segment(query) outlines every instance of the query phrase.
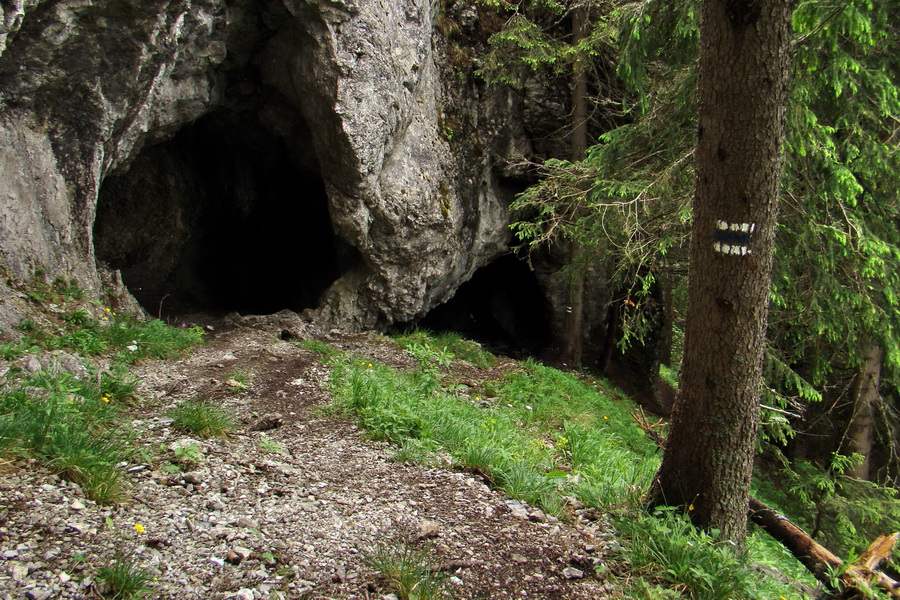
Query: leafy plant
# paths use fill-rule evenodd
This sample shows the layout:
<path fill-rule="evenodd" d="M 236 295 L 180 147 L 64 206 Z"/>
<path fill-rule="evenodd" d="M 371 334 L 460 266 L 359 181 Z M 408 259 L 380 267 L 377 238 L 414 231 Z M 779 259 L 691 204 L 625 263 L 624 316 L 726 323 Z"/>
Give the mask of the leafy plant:
<path fill-rule="evenodd" d="M 187 445 L 176 444 L 172 449 L 174 460 L 177 464 L 180 471 L 181 467 L 190 467 L 202 461 L 203 457 L 202 451 L 197 444 L 185 444 Z"/>
<path fill-rule="evenodd" d="M 227 437 L 228 433 L 234 428 L 234 421 L 233 417 L 220 408 L 213 405 L 208 400 L 189 400 L 178 405 L 168 413 L 173 420 L 173 425 L 177 428 L 206 438 L 217 437 Z"/>
<path fill-rule="evenodd" d="M 266 437 L 260 437 L 259 444 L 262 449 L 266 451 L 281 454 L 286 454 L 285 447 L 281 444 L 270 439 Z"/>

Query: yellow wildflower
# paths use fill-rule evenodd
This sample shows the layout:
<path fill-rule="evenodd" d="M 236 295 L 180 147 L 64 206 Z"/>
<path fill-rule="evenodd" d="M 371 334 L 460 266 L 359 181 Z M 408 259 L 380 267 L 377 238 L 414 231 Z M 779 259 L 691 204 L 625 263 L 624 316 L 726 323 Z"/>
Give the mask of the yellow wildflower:
<path fill-rule="evenodd" d="M 140 523 L 136 523 L 134 526 L 134 529 L 139 533 L 144 533 L 145 529 L 144 528 Z"/>

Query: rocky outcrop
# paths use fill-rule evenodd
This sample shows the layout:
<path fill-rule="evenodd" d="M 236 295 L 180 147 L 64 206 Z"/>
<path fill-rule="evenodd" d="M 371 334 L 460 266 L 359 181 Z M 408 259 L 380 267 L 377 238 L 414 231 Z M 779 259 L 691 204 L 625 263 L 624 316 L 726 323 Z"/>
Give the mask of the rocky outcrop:
<path fill-rule="evenodd" d="M 0 250 L 7 269 L 22 278 L 39 268 L 53 275 L 75 276 L 97 294 L 110 273 L 121 269 L 126 283 L 147 306 L 175 291 L 205 301 L 245 282 L 254 289 L 267 284 L 252 265 L 240 263 L 243 249 L 229 254 L 222 228 L 246 231 L 256 209 L 279 214 L 256 228 L 298 241 L 278 247 L 268 259 L 283 268 L 267 285 L 293 281 L 295 302 L 272 308 L 311 308 L 320 322 L 349 329 L 379 328 L 416 319 L 447 299 L 477 270 L 505 252 L 509 241 L 507 205 L 516 190 L 497 167 L 498 157 L 529 153 L 529 143 L 513 115 L 521 106 L 501 90 L 488 90 L 470 79 L 450 80 L 434 27 L 438 4 L 432 0 L 150 0 L 126 3 L 97 0 L 18 0 L 0 9 Z M 316 238 L 317 247 L 302 246 L 304 210 L 283 213 L 272 200 L 274 185 L 257 181 L 289 169 L 299 170 L 277 188 L 281 204 L 314 201 L 312 192 L 295 201 L 290 185 L 323 186 L 328 217 L 314 228 L 332 230 L 334 239 Z M 329 257 L 329 281 L 314 284 L 303 279 L 321 256 Z M 233 276 L 213 285 L 201 281 L 207 272 L 233 268 Z M 202 175 L 193 168 L 197 151 L 206 152 Z M 199 247 L 219 235 L 215 253 Z M 223 227 L 224 212 L 244 219 Z M 246 243 L 255 249 L 267 243 L 264 238 Z"/>
<path fill-rule="evenodd" d="M 225 57 L 223 4 L 217 1 L 155 0 L 137 3 L 94 2 L 81 0 L 32 0 L 1 8 L 0 53 L 0 198 L 4 209 L 0 215 L 0 246 L 5 264 L 14 274 L 25 276 L 40 268 L 53 275 L 75 276 L 95 291 L 99 285 L 92 240 L 92 230 L 99 189 L 105 177 L 125 164 L 146 143 L 165 138 L 182 125 L 198 117 L 219 100 L 215 66 Z"/>

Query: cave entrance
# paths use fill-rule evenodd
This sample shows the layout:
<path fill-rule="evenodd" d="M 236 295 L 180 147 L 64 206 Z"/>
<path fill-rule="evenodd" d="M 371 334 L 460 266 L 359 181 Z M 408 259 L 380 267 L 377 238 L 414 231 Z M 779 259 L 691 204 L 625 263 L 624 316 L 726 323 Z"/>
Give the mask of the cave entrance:
<path fill-rule="evenodd" d="M 511 255 L 506 255 L 477 271 L 470 280 L 460 286 L 452 299 L 429 312 L 417 325 L 435 331 L 454 331 L 468 338 L 478 341 L 496 353 L 517 357 L 541 354 L 550 345 L 549 305 L 534 273 L 524 262 Z"/>
<path fill-rule="evenodd" d="M 101 187 L 94 230 L 94 241 L 97 259 L 122 272 L 124 283 L 145 309 L 153 315 L 189 311 L 228 312 L 267 314 L 286 308 L 298 311 L 316 306 L 322 292 L 349 267 L 353 252 L 333 233 L 325 188 L 306 128 L 287 137 L 273 134 L 243 113 L 235 116 L 213 113 L 183 128 L 171 140 L 143 149 L 125 172 L 109 176 Z"/>

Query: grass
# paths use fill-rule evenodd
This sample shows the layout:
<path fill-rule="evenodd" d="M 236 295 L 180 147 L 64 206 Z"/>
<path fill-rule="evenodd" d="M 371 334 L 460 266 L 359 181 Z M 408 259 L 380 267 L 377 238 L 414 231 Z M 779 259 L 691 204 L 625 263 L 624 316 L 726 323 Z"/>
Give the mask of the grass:
<path fill-rule="evenodd" d="M 445 452 L 456 466 L 482 474 L 514 498 L 533 503 L 553 513 L 560 511 L 562 495 L 573 495 L 586 502 L 607 508 L 634 502 L 651 480 L 658 463 L 658 453 L 634 424 L 626 407 L 612 402 L 610 395 L 618 392 L 601 388 L 532 362 L 526 362 L 523 369 L 508 374 L 496 387 L 497 398 L 487 407 L 482 406 L 480 396 L 462 395 L 442 389 L 439 377 L 430 371 L 404 373 L 366 361 L 346 358 L 336 362 L 333 374 L 335 397 L 374 437 L 398 443 L 401 454 L 427 460 L 430 453 Z"/>
<path fill-rule="evenodd" d="M 627 555 L 633 568 L 651 577 L 647 578 L 665 582 L 670 589 L 678 589 L 689 593 L 689 597 L 695 600 L 725 600 L 760 597 L 745 561 L 738 559 L 731 550 L 708 534 L 694 528 L 686 516 L 667 509 L 652 516 L 638 515 L 633 519 L 620 521 L 619 528 L 629 539 Z"/>
<path fill-rule="evenodd" d="M 53 374 L 40 371 L 23 379 L 18 385 L 0 393 L 0 450 L 43 459 L 50 468 L 82 486 L 87 497 L 101 503 L 114 503 L 123 500 L 126 495 L 122 473 L 114 466 L 127 456 L 127 437 L 117 426 L 120 403 L 108 392 L 102 392 L 95 379 L 82 380 L 69 373 Z"/>
<path fill-rule="evenodd" d="M 300 340 L 298 343 L 307 350 L 316 354 L 326 361 L 331 360 L 337 357 L 341 354 L 340 350 L 322 341 L 311 339 L 306 340 Z"/>
<path fill-rule="evenodd" d="M 438 575 L 434 567 L 429 560 L 427 549 L 415 549 L 408 541 L 395 545 L 380 545 L 363 555 L 370 566 L 381 575 L 389 589 L 401 600 L 436 600 L 450 597 L 443 577 Z"/>
<path fill-rule="evenodd" d="M 127 480 L 117 464 L 128 459 L 132 452 L 131 437 L 120 424 L 122 408 L 141 402 L 135 393 L 139 381 L 128 373 L 128 366 L 143 358 L 168 358 L 181 355 L 191 346 L 203 340 L 200 329 L 172 329 L 157 321 L 145 322 L 115 314 L 111 309 L 99 309 L 83 301 L 85 292 L 72 281 L 61 278 L 48 283 L 38 273 L 24 288 L 34 302 L 60 303 L 59 311 L 46 314 L 42 324 L 26 319 L 19 326 L 21 341 L 0 345 L 0 358 L 10 362 L 28 354 L 57 350 L 85 358 L 103 356 L 105 367 L 95 367 L 90 360 L 83 360 L 83 368 L 70 372 L 59 369 L 67 363 L 44 365 L 44 369 L 31 373 L 14 366 L 8 370 L 0 392 L 0 460 L 15 456 L 38 459 L 54 471 L 79 484 L 87 497 L 101 504 L 119 503 L 127 499 Z"/>
<path fill-rule="evenodd" d="M 235 424 L 232 416 L 220 408 L 204 399 L 186 401 L 178 405 L 167 414 L 173 419 L 173 425 L 178 429 L 207 438 L 217 437 L 224 438 L 233 430 Z"/>
<path fill-rule="evenodd" d="M 226 383 L 229 386 L 229 390 L 233 393 L 238 394 L 245 391 L 249 388 L 251 374 L 243 370 L 238 369 L 225 373 Z"/>
<path fill-rule="evenodd" d="M 152 579 L 146 571 L 140 568 L 135 560 L 118 555 L 108 564 L 98 569 L 97 576 L 108 584 L 114 594 L 110 597 L 117 600 L 122 599 L 141 598 L 147 595 L 152 591 L 147 585 Z"/>
<path fill-rule="evenodd" d="M 453 332 L 433 333 L 423 329 L 416 329 L 410 332 L 393 337 L 395 341 L 421 362 L 436 361 L 441 364 L 447 365 L 450 359 L 464 360 L 475 366 L 483 368 L 490 368 L 497 363 L 496 357 L 484 349 L 476 342 L 468 340 Z"/>
<path fill-rule="evenodd" d="M 3 357 L 13 357 L 38 350 L 53 350 L 62 349 L 72 351 L 83 356 L 98 356 L 112 353 L 118 364 L 133 364 L 144 359 L 168 359 L 180 356 L 191 347 L 202 342 L 204 334 L 201 328 L 173 328 L 158 320 L 143 321 L 127 316 L 118 315 L 109 309 L 103 309 L 99 318 L 95 319 L 88 316 L 66 319 L 64 314 L 59 323 L 43 326 L 27 319 L 18 326 L 23 333 L 22 341 L 16 344 L 4 344 L 0 349 Z M 78 309 L 79 315 L 87 315 L 86 311 Z"/>
<path fill-rule="evenodd" d="M 450 460 L 454 467 L 479 474 L 510 496 L 544 509 L 548 513 L 567 518 L 571 499 L 610 514 L 626 537 L 626 557 L 634 573 L 620 582 L 629 598 L 687 598 L 700 600 L 734 598 L 798 598 L 785 584 L 761 580 L 748 568 L 749 558 L 740 559 L 710 536 L 694 529 L 685 517 L 668 512 L 650 517 L 642 508 L 642 498 L 657 469 L 661 455 L 655 443 L 650 442 L 632 418 L 633 402 L 612 386 L 525 360 L 518 369 L 507 369 L 501 379 L 480 384 L 463 394 L 453 383 L 445 361 L 432 359 L 449 356 L 449 345 L 430 341 L 419 331 L 413 339 L 399 342 L 420 361 L 420 368 L 405 373 L 360 357 L 340 356 L 332 361 L 332 386 L 337 408 L 352 413 L 371 436 L 396 443 L 398 460 L 414 460 L 429 464 Z M 774 547 L 754 542 L 753 550 L 774 566 L 795 563 Z"/>

